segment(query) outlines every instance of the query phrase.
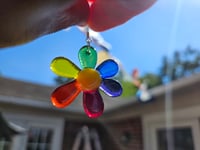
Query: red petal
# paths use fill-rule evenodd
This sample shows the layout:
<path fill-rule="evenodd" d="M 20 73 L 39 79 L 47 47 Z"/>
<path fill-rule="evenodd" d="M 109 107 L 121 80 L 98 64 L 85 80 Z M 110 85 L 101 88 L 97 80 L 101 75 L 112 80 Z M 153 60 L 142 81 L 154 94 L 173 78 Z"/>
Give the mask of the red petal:
<path fill-rule="evenodd" d="M 80 90 L 77 86 L 77 84 L 76 80 L 74 81 L 73 81 L 69 83 L 63 85 L 54 90 L 51 96 L 51 98 L 52 102 L 55 107 L 62 108 L 68 106 L 77 96 L 80 92 Z"/>
<path fill-rule="evenodd" d="M 83 104 L 85 113 L 89 116 L 88 117 L 92 118 L 96 118 L 100 116 L 103 112 L 104 108 L 104 104 L 101 96 L 98 90 L 97 91 L 85 92 L 83 94 Z"/>
<path fill-rule="evenodd" d="M 40 36 L 50 33 L 55 32 L 61 29 L 74 25 L 86 24 L 89 14 L 89 6 L 87 0 L 36 0 L 38 1 L 32 0 L 2 0 L 0 3 L 0 23 L 1 21 L 0 29 L 0 33 L 1 37 L 0 42 L 0 47 L 4 47 L 9 46 L 20 44 L 30 41 Z"/>
<path fill-rule="evenodd" d="M 90 28 L 96 31 L 103 31 L 111 28 L 124 23 L 134 16 L 135 16 L 149 8 L 156 0 L 97 0 L 95 1 L 94 1 L 91 7 L 91 12 L 89 20 L 89 24 Z"/>

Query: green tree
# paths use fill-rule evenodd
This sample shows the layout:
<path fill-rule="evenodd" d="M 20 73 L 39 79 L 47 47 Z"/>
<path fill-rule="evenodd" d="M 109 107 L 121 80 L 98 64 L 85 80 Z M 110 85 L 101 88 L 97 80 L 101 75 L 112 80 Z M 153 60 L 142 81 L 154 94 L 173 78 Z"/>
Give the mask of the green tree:
<path fill-rule="evenodd" d="M 122 96 L 122 97 L 126 97 L 135 96 L 136 93 L 138 89 L 132 82 L 128 81 L 123 81 L 123 79 L 120 83 L 123 89 Z"/>
<path fill-rule="evenodd" d="M 145 74 L 143 77 L 142 75 L 141 81 L 147 84 L 148 86 L 148 88 L 152 88 L 162 84 L 162 80 L 159 75 L 157 75 L 152 73 L 149 73 Z"/>
<path fill-rule="evenodd" d="M 169 60 L 168 60 L 167 56 L 163 56 L 162 59 L 161 65 L 162 64 L 160 69 L 159 76 L 162 77 L 166 76 L 168 73 L 169 64 Z"/>
<path fill-rule="evenodd" d="M 183 77 L 188 76 L 195 73 L 200 72 L 200 54 L 199 50 L 192 48 L 189 46 L 184 49 L 185 50 L 179 51 L 175 51 L 172 58 L 165 56 L 162 58 L 162 62 L 159 75 L 161 79 L 168 77 L 171 81 L 176 80 Z"/>
<path fill-rule="evenodd" d="M 66 78 L 58 76 L 54 78 L 55 83 L 58 85 L 70 82 L 71 81 L 73 80 L 71 79 Z"/>
<path fill-rule="evenodd" d="M 126 74 L 123 69 L 120 69 L 118 73 L 114 78 L 116 80 L 121 84 L 123 91 L 121 96 L 124 97 L 136 96 L 135 95 L 137 91 L 137 87 L 131 82 L 132 81 L 126 80 L 123 78 L 127 75 Z"/>

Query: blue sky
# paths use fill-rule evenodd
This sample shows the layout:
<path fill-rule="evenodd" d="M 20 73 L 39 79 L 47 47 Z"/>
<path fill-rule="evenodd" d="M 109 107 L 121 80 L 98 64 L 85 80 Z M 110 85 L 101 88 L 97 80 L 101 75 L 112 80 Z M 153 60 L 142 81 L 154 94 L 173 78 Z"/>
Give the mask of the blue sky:
<path fill-rule="evenodd" d="M 126 71 L 130 73 L 134 68 L 138 68 L 142 74 L 149 72 L 157 73 L 161 62 L 161 58 L 164 54 L 170 56 L 174 50 L 181 50 L 190 45 L 194 48 L 200 49 L 200 0 L 158 0 L 158 2 L 152 7 L 143 13 L 133 18 L 126 23 L 122 25 L 101 33 L 105 40 L 111 44 L 112 48 L 110 51 L 112 55 L 121 61 Z M 79 31 L 76 27 L 72 27 L 70 30 L 66 31 L 63 30 L 40 38 L 29 43 L 15 47 L 5 48 L 0 50 L 0 72 L 3 76 L 16 79 L 39 83 L 40 84 L 53 85 L 53 79 L 56 75 L 50 71 L 49 65 L 52 59 L 58 56 L 63 56 L 69 58 L 79 66 L 78 57 L 77 59 L 78 50 L 85 44 L 85 35 Z M 97 51 L 100 48 L 96 47 Z"/>

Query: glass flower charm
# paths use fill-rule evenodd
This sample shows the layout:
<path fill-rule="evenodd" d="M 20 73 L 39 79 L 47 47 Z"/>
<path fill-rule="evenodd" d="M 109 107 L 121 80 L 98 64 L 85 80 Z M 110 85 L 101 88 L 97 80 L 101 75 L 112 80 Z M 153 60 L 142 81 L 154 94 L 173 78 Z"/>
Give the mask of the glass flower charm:
<path fill-rule="evenodd" d="M 122 92 L 122 88 L 120 84 L 116 81 L 110 78 L 117 74 L 118 70 L 118 64 L 114 60 L 110 59 L 106 60 L 99 65 L 96 69 L 94 69 L 96 65 L 97 61 L 97 54 L 93 47 L 89 46 L 83 46 L 80 50 L 78 55 L 82 70 L 78 67 L 72 62 L 68 59 L 63 57 L 56 57 L 51 63 L 50 67 L 53 72 L 59 76 L 69 78 L 73 78 L 74 80 L 61 86 L 54 90 L 51 96 L 51 100 L 54 106 L 59 108 L 63 108 L 67 106 L 74 101 L 80 92 L 83 92 L 83 104 L 84 110 L 88 117 L 92 118 L 96 118 L 103 114 L 104 106 L 103 100 L 99 92 L 99 89 L 103 91 L 107 95 L 113 97 L 120 96 Z"/>

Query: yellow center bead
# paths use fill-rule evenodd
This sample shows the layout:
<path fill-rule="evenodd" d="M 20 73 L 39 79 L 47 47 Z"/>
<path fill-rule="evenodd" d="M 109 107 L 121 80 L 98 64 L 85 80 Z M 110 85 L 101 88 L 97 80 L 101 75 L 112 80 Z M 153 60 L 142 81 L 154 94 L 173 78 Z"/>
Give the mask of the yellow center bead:
<path fill-rule="evenodd" d="M 96 70 L 90 68 L 86 68 L 86 69 L 81 70 L 78 75 L 77 80 L 78 84 L 79 83 L 81 90 L 86 91 L 97 89 L 100 86 L 101 82 L 101 78 L 99 74 Z"/>

